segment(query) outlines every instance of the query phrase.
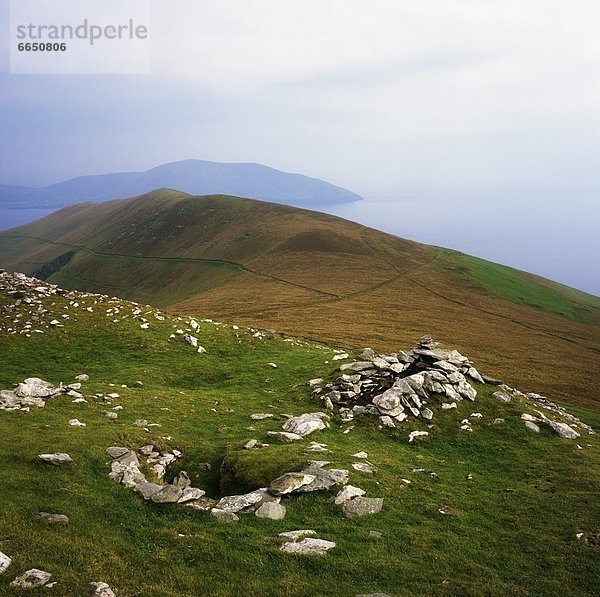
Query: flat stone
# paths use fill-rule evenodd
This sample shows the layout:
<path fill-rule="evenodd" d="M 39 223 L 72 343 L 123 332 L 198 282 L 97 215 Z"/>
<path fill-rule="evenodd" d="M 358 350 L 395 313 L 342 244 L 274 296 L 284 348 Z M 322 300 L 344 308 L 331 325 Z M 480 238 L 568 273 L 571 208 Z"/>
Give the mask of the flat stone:
<path fill-rule="evenodd" d="M 268 489 L 270 493 L 276 496 L 288 494 L 293 492 L 306 485 L 308 485 L 316 479 L 315 475 L 298 472 L 290 472 L 283 475 L 272 481 Z"/>
<path fill-rule="evenodd" d="M 360 496 L 344 502 L 342 507 L 344 514 L 347 518 L 352 518 L 380 512 L 383 505 L 383 498 L 369 498 Z"/>
<path fill-rule="evenodd" d="M 525 420 L 525 426 L 532 431 L 539 433 L 540 431 L 540 427 L 533 422 L 528 420 Z"/>
<path fill-rule="evenodd" d="M 296 417 L 292 417 L 285 422 L 282 429 L 287 432 L 294 433 L 303 437 L 309 435 L 315 431 L 324 429 L 326 426 L 322 419 L 323 418 L 328 418 L 327 414 L 320 412 L 313 413 L 306 413 Z"/>
<path fill-rule="evenodd" d="M 113 592 L 108 584 L 104 582 L 90 582 L 87 588 L 89 597 L 115 597 L 115 593 Z"/>
<path fill-rule="evenodd" d="M 243 444 L 242 448 L 245 449 L 252 449 L 256 447 L 258 443 L 258 440 L 254 439 L 251 439 L 249 440 Z"/>
<path fill-rule="evenodd" d="M 503 403 L 507 403 L 511 401 L 511 397 L 507 394 L 505 392 L 497 391 L 491 395 L 499 401 Z"/>
<path fill-rule="evenodd" d="M 64 453 L 55 453 L 53 454 L 42 454 L 38 455 L 38 459 L 44 462 L 57 466 L 64 464 L 73 462 L 72 458 L 68 454 Z"/>
<path fill-rule="evenodd" d="M 286 508 L 282 504 L 274 502 L 265 502 L 256 510 L 255 515 L 260 518 L 265 518 L 275 520 L 280 520 L 284 518 L 286 514 Z"/>
<path fill-rule="evenodd" d="M 138 492 L 142 495 L 145 500 L 151 500 L 152 496 L 156 494 L 162 490 L 164 486 L 158 484 L 146 482 L 142 482 L 135 485 L 134 490 Z"/>
<path fill-rule="evenodd" d="M 12 561 L 12 559 L 8 556 L 2 552 L 0 552 L 0 574 L 4 573 L 8 568 L 10 565 Z"/>
<path fill-rule="evenodd" d="M 183 490 L 183 495 L 179 498 L 178 503 L 184 503 L 197 500 L 201 498 L 205 495 L 205 491 L 201 489 L 192 487 L 188 487 Z"/>
<path fill-rule="evenodd" d="M 357 497 L 365 495 L 365 491 L 355 486 L 347 485 L 341 490 L 337 494 L 334 499 L 334 503 L 338 505 L 342 504 L 351 499 Z"/>
<path fill-rule="evenodd" d="M 235 522 L 239 521 L 239 517 L 233 512 L 224 510 L 217 508 L 212 508 L 210 512 L 212 516 L 220 522 L 227 523 Z"/>
<path fill-rule="evenodd" d="M 312 482 L 301 487 L 296 490 L 299 493 L 303 493 L 315 491 L 326 490 L 335 485 L 344 484 L 348 482 L 349 478 L 349 472 L 345 469 L 330 469 L 328 470 L 323 468 L 328 462 L 311 461 L 310 467 L 300 472 L 315 476 L 315 478 Z"/>
<path fill-rule="evenodd" d="M 72 419 L 67 423 L 71 426 L 80 427 L 86 427 L 86 424 L 82 422 L 77 419 Z"/>
<path fill-rule="evenodd" d="M 375 466 L 369 463 L 365 462 L 358 462 L 352 464 L 352 468 L 357 471 L 368 474 L 373 474 L 378 470 Z"/>
<path fill-rule="evenodd" d="M 271 418 L 275 416 L 271 413 L 255 413 L 250 415 L 251 420 L 263 420 Z"/>
<path fill-rule="evenodd" d="M 55 514 L 43 512 L 39 512 L 39 517 L 43 520 L 50 523 L 69 524 L 69 519 L 66 515 L 60 514 Z"/>
<path fill-rule="evenodd" d="M 199 511 L 210 511 L 216 504 L 216 500 L 213 499 L 206 496 L 199 498 L 199 499 L 183 503 L 183 506 L 187 507 L 192 508 Z"/>
<path fill-rule="evenodd" d="M 241 495 L 235 495 L 223 497 L 217 504 L 215 508 L 222 510 L 235 513 L 250 507 L 262 501 L 263 497 L 263 493 L 259 491 L 256 491 Z"/>
<path fill-rule="evenodd" d="M 173 485 L 166 485 L 158 492 L 152 495 L 150 499 L 156 503 L 175 503 L 182 497 L 183 491 L 180 487 Z"/>
<path fill-rule="evenodd" d="M 461 396 L 470 400 L 474 401 L 477 395 L 477 391 L 465 380 L 461 380 L 457 385 L 456 389 Z"/>
<path fill-rule="evenodd" d="M 329 550 L 336 546 L 335 542 L 312 538 L 306 538 L 298 542 L 288 542 L 283 544 L 280 549 L 285 552 L 306 555 L 324 555 Z"/>
<path fill-rule="evenodd" d="M 567 439 L 576 439 L 580 437 L 580 434 L 577 432 L 567 424 L 565 423 L 553 421 L 548 421 L 548 423 L 553 430 L 562 438 Z"/>
<path fill-rule="evenodd" d="M 277 536 L 282 539 L 286 541 L 292 541 L 294 542 L 299 540 L 308 536 L 316 536 L 317 533 L 313 530 L 307 529 L 299 530 L 283 532 L 278 534 Z"/>
<path fill-rule="evenodd" d="M 12 587 L 28 589 L 45 585 L 50 581 L 52 574 L 35 568 L 26 571 L 21 575 L 15 578 L 10 584 Z"/>
<path fill-rule="evenodd" d="M 285 443 L 292 443 L 290 442 L 301 440 L 302 436 L 295 433 L 291 433 L 283 431 L 274 432 L 273 430 L 268 432 L 269 437 L 276 439 Z"/>

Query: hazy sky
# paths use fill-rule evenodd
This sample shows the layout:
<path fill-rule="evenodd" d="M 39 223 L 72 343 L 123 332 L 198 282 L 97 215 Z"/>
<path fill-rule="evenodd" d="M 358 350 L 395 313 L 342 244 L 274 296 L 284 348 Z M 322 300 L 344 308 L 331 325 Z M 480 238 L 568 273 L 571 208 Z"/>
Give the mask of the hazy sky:
<path fill-rule="evenodd" d="M 567 186 L 600 186 L 600 3 L 596 0 L 187 0 L 154 1 L 152 19 L 152 74 L 131 76 L 8 75 L 7 0 L 0 0 L 0 17 L 4 25 L 0 77 L 0 183 L 41 185 L 81 174 L 146 169 L 160 163 L 188 158 L 256 162 L 320 177 L 360 192 L 388 192 L 408 186 L 498 185 Z"/>

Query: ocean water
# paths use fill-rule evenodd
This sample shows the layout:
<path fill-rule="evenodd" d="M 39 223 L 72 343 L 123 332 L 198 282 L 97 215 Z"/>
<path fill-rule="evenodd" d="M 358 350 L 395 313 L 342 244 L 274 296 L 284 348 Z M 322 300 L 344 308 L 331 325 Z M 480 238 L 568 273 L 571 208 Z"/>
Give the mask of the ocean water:
<path fill-rule="evenodd" d="M 600 189 L 420 189 L 391 195 L 367 196 L 364 201 L 327 207 L 323 211 L 412 240 L 458 250 L 479 257 L 543 276 L 593 294 L 600 297 Z"/>
<path fill-rule="evenodd" d="M 406 238 L 421 242 L 455 249 L 479 257 L 537 274 L 582 290 L 600 297 L 600 189 L 417 189 L 394 194 L 370 194 L 361 202 L 323 206 L 322 211 Z M 39 209 L 0 209 L 0 231 L 43 217 L 54 210 Z"/>
<path fill-rule="evenodd" d="M 56 210 L 49 209 L 10 209 L 0 208 L 0 231 L 21 225 L 43 217 Z"/>

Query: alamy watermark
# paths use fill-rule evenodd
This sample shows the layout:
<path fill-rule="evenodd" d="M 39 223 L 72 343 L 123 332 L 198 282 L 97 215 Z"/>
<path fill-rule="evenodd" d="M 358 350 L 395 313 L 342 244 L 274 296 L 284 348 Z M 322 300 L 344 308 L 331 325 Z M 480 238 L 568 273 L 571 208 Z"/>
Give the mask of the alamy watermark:
<path fill-rule="evenodd" d="M 150 0 L 57 0 L 41 3 L 37 0 L 11 0 L 10 37 L 11 72 L 17 74 L 123 74 L 149 73 L 151 68 L 151 51 Z"/>

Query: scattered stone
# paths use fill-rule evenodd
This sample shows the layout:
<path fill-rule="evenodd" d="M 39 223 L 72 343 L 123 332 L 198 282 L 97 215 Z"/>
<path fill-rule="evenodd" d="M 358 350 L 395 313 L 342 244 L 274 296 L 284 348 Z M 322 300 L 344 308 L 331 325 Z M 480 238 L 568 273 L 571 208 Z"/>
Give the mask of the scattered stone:
<path fill-rule="evenodd" d="M 553 421 L 548 421 L 549 424 L 554 431 L 561 437 L 565 439 L 576 439 L 580 437 L 580 434 L 577 432 L 567 424 L 565 423 Z"/>
<path fill-rule="evenodd" d="M 532 431 L 539 433 L 540 431 L 540 427 L 533 422 L 528 420 L 525 420 L 525 426 Z"/>
<path fill-rule="evenodd" d="M 364 459 L 368 458 L 368 453 L 363 451 L 361 451 L 351 455 L 354 456 L 352 457 Z"/>
<path fill-rule="evenodd" d="M 416 431 L 412 431 L 409 435 L 409 443 L 411 443 L 418 437 L 424 437 L 429 435 L 429 433 L 428 432 L 415 430 Z"/>
<path fill-rule="evenodd" d="M 501 391 L 497 391 L 492 394 L 494 398 L 503 403 L 507 403 L 511 401 L 511 397 L 507 394 Z"/>
<path fill-rule="evenodd" d="M 159 503 L 177 503 L 183 494 L 183 490 L 176 485 L 167 485 L 162 487 L 160 491 L 152 494 L 150 498 L 152 502 Z"/>
<path fill-rule="evenodd" d="M 324 555 L 329 550 L 336 546 L 335 542 L 312 538 L 306 538 L 297 542 L 287 542 L 282 545 L 280 549 L 285 552 L 306 555 Z"/>
<path fill-rule="evenodd" d="M 178 503 L 186 503 L 192 501 L 196 501 L 203 497 L 206 492 L 198 488 L 188 487 L 183 490 L 183 495 L 179 498 Z"/>
<path fill-rule="evenodd" d="M 86 424 L 82 422 L 77 419 L 72 419 L 67 423 L 71 426 L 80 427 L 86 427 Z"/>
<path fill-rule="evenodd" d="M 284 518 L 286 514 L 286 508 L 282 504 L 274 502 L 265 502 L 256 510 L 255 515 L 260 518 L 266 518 L 274 520 L 280 520 Z"/>
<path fill-rule="evenodd" d="M 369 532 L 369 536 L 373 538 L 380 538 L 384 535 L 379 531 L 372 530 L 370 531 Z"/>
<path fill-rule="evenodd" d="M 81 374 L 79 375 L 78 375 L 74 378 L 78 381 L 88 381 L 89 379 L 89 375 L 85 374 Z"/>
<path fill-rule="evenodd" d="M 105 414 L 106 417 L 112 420 L 116 420 L 118 417 L 118 416 L 117 412 L 107 411 Z"/>
<path fill-rule="evenodd" d="M 383 505 L 383 498 L 371 498 L 359 496 L 347 501 L 343 503 L 342 507 L 344 514 L 347 518 L 352 518 L 380 512 Z"/>
<path fill-rule="evenodd" d="M 303 529 L 305 530 L 300 530 L 284 532 L 278 534 L 278 537 L 286 541 L 291 541 L 295 542 L 308 536 L 316 536 L 317 533 L 313 530 L 307 529 Z"/>
<path fill-rule="evenodd" d="M 15 578 L 10 584 L 10 586 L 18 588 L 27 589 L 46 585 L 50 581 L 52 574 L 35 568 L 26 571 L 21 575 Z"/>
<path fill-rule="evenodd" d="M 280 431 L 282 432 L 276 432 L 270 431 L 267 432 L 269 436 L 279 440 L 286 443 L 292 443 L 290 442 L 301 440 L 303 437 L 295 433 L 291 433 Z"/>
<path fill-rule="evenodd" d="M 295 417 L 291 417 L 284 423 L 283 428 L 284 431 L 296 434 L 303 437 L 312 433 L 315 431 L 325 429 L 326 426 L 322 419 L 329 419 L 328 415 L 322 412 L 316 412 L 314 413 L 308 413 Z"/>
<path fill-rule="evenodd" d="M 255 413 L 251 415 L 250 414 L 250 418 L 254 420 L 262 420 L 272 418 L 275 416 L 271 413 Z"/>
<path fill-rule="evenodd" d="M 316 442 L 312 442 L 307 446 L 306 451 L 309 452 L 327 452 L 329 451 L 326 444 L 318 443 Z"/>
<path fill-rule="evenodd" d="M 62 464 L 74 462 L 68 454 L 64 453 L 55 453 L 53 454 L 42 454 L 38 455 L 38 459 L 42 461 L 53 465 L 58 466 Z"/>
<path fill-rule="evenodd" d="M 242 445 L 243 449 L 252 449 L 256 447 L 258 443 L 258 440 L 254 439 L 251 439 Z"/>
<path fill-rule="evenodd" d="M 135 485 L 134 490 L 140 493 L 145 500 L 149 500 L 163 489 L 163 486 L 158 484 L 146 482 L 142 482 Z"/>
<path fill-rule="evenodd" d="M 108 584 L 104 582 L 93 582 L 88 585 L 88 593 L 89 597 L 115 597 L 115 593 L 113 592 Z"/>
<path fill-rule="evenodd" d="M 291 493 L 306 485 L 308 485 L 316 479 L 315 475 L 298 472 L 290 472 L 283 475 L 272 481 L 268 489 L 271 494 L 278 496 Z"/>
<path fill-rule="evenodd" d="M 505 419 L 503 418 L 495 418 L 492 422 L 493 425 L 497 425 L 505 423 Z"/>
<path fill-rule="evenodd" d="M 341 490 L 337 494 L 334 499 L 334 503 L 338 505 L 343 504 L 349 500 L 356 497 L 363 496 L 365 493 L 365 491 L 357 487 L 347 485 Z"/>
<path fill-rule="evenodd" d="M 49 523 L 68 524 L 70 519 L 65 515 L 61 514 L 55 514 L 43 512 L 39 512 L 39 517 L 43 520 Z"/>
<path fill-rule="evenodd" d="M 222 510 L 235 513 L 255 505 L 263 500 L 264 494 L 262 491 L 255 491 L 241 495 L 235 495 L 223 497 L 217 504 L 215 508 Z"/>
<path fill-rule="evenodd" d="M 352 463 L 352 466 L 356 471 L 368 474 L 372 474 L 376 473 L 378 469 L 373 465 L 369 463 L 363 462 Z"/>
<path fill-rule="evenodd" d="M 12 559 L 8 556 L 2 552 L 0 552 L 0 574 L 4 573 L 8 568 L 10 565 L 12 561 Z"/>
<path fill-rule="evenodd" d="M 239 518 L 234 512 L 228 511 L 213 507 L 210 511 L 212 516 L 218 520 L 219 522 L 226 523 L 236 522 L 239 521 Z"/>

